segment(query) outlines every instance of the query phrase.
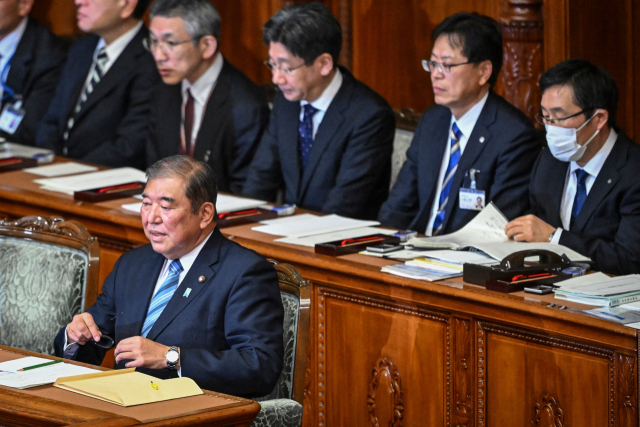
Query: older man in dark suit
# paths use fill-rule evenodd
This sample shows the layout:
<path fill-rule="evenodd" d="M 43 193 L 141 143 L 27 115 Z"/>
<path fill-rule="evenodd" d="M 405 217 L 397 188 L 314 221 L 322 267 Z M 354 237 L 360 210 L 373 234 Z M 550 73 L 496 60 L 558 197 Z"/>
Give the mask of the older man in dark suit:
<path fill-rule="evenodd" d="M 461 13 L 449 17 L 436 27 L 432 35 L 434 45 L 429 60 L 423 60 L 423 66 L 431 76 L 436 106 L 430 108 L 422 115 L 407 157 L 388 199 L 382 207 L 379 219 L 385 225 L 416 230 L 427 235 L 447 234 L 460 229 L 476 216 L 482 208 L 475 203 L 479 196 L 487 204 L 493 202 L 510 220 L 524 213 L 528 210 L 528 177 L 541 146 L 538 136 L 532 124 L 523 113 L 492 91 L 502 64 L 502 39 L 499 24 L 490 18 L 471 13 Z"/>
<path fill-rule="evenodd" d="M 148 33 L 141 20 L 150 0 L 130 0 L 122 3 L 112 0 L 76 0 L 79 29 L 92 34 L 79 39 L 71 48 L 54 97 L 38 130 L 36 145 L 52 149 L 59 155 L 112 167 L 125 166 L 145 168 L 145 152 L 151 96 L 160 80 L 151 55 L 142 44 Z"/>
<path fill-rule="evenodd" d="M 0 117 L 0 136 L 10 141 L 28 145 L 34 145 L 37 126 L 44 115 L 54 93 L 66 55 L 66 45 L 43 25 L 28 16 L 35 0 L 7 0 L 0 3 L 0 111 L 4 117 L 18 119 L 5 122 Z"/>
<path fill-rule="evenodd" d="M 342 32 L 339 24 L 323 4 L 316 2 L 290 5 L 277 13 L 265 24 L 263 40 L 269 45 L 269 59 L 266 63 L 273 73 L 273 82 L 281 89 L 275 99 L 269 126 L 261 142 L 251 167 L 243 192 L 247 196 L 275 200 L 278 190 L 284 190 L 284 203 L 294 203 L 306 209 L 358 218 L 375 219 L 380 206 L 388 194 L 395 123 L 393 112 L 384 99 L 353 77 L 346 69 L 336 67 L 341 48 Z"/>
<path fill-rule="evenodd" d="M 96 303 L 84 313 L 75 316 L 71 323 L 60 331 L 55 341 L 56 354 L 99 365 L 106 351 L 96 345 L 105 334 L 115 339 L 116 368 L 135 367 L 145 373 L 161 378 L 170 378 L 180 375 L 194 379 L 201 387 L 220 392 L 249 397 L 266 395 L 272 391 L 283 367 L 283 310 L 276 271 L 273 266 L 260 255 L 225 238 L 216 227 L 215 217 L 216 185 L 214 174 L 208 165 L 187 156 L 178 155 L 161 160 L 147 170 L 148 182 L 143 194 L 142 225 L 151 244 L 126 253 L 119 259 L 104 284 Z"/>
<path fill-rule="evenodd" d="M 607 71 L 586 61 L 574 59 L 565 61 L 546 71 L 539 80 L 542 93 L 540 122 L 546 126 L 548 149 L 544 149 L 536 164 L 530 180 L 531 214 L 513 220 L 506 227 L 507 235 L 517 241 L 558 243 L 590 257 L 598 270 L 611 274 L 639 274 L 640 268 L 640 147 L 625 135 L 615 122 L 618 98 L 617 85 Z"/>

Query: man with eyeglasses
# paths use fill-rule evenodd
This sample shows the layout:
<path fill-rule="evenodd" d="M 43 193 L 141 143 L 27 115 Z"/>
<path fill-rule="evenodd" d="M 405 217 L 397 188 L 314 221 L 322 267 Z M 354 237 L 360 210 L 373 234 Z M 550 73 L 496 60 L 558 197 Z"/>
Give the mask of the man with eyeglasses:
<path fill-rule="evenodd" d="M 542 93 L 540 122 L 545 125 L 548 148 L 543 150 L 533 170 L 530 186 L 531 214 L 511 221 L 506 228 L 507 235 L 515 241 L 558 243 L 590 257 L 596 269 L 611 274 L 640 274 L 640 147 L 626 136 L 615 122 L 618 98 L 616 83 L 607 71 L 584 60 L 571 59 L 560 63 L 545 72 L 539 82 Z"/>
<path fill-rule="evenodd" d="M 78 28 L 90 34 L 79 39 L 71 48 L 53 99 L 38 129 L 35 145 L 54 150 L 57 155 L 112 167 L 129 166 L 145 169 L 145 151 L 151 95 L 160 80 L 152 57 L 143 47 L 143 39 L 149 35 L 141 19 L 151 0 L 76 0 Z"/>
<path fill-rule="evenodd" d="M 262 140 L 250 169 L 243 193 L 247 196 L 275 200 L 278 190 L 284 190 L 283 201 L 311 210 L 356 218 L 375 219 L 380 206 L 388 194 L 395 123 L 394 113 L 385 100 L 351 75 L 345 68 L 337 66 L 342 40 L 341 26 L 325 6 L 317 2 L 290 5 L 277 13 L 263 26 L 263 40 L 269 47 L 269 59 L 266 63 L 273 73 L 273 82 L 280 90 L 275 99 L 269 126 Z"/>
<path fill-rule="evenodd" d="M 247 171 L 269 119 L 270 110 L 265 96 L 261 89 L 226 60 L 219 51 L 220 16 L 209 0 L 157 0 L 151 7 L 150 36 L 146 43 L 155 59 L 157 67 L 165 84 L 160 87 L 152 104 L 150 140 L 147 147 L 147 164 L 154 164 L 157 160 L 176 154 L 186 154 L 209 164 L 216 176 L 220 191 L 240 194 L 246 179 Z"/>
<path fill-rule="evenodd" d="M 382 207 L 379 218 L 383 224 L 399 228 L 416 230 L 429 236 L 454 232 L 472 220 L 483 207 L 492 202 L 511 220 L 523 214 L 528 210 L 528 178 L 541 145 L 535 128 L 525 115 L 493 91 L 502 63 L 502 39 L 500 25 L 491 18 L 469 13 L 459 13 L 444 20 L 432 33 L 433 48 L 429 60 L 423 60 L 423 68 L 430 73 L 436 106 L 430 108 L 422 115 L 402 169 L 388 199 Z M 484 201 L 483 205 L 476 204 L 478 198 Z"/>

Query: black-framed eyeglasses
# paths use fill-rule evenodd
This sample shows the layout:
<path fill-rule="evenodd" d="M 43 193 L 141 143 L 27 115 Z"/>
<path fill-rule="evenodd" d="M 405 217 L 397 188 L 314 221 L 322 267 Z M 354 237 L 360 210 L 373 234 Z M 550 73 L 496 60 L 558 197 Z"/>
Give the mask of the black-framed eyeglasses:
<path fill-rule="evenodd" d="M 586 108 L 578 112 L 567 117 L 554 119 L 549 117 L 545 117 L 541 112 L 537 113 L 535 117 L 537 122 L 543 125 L 560 125 L 567 120 L 578 116 L 592 110 L 592 108 Z"/>
<path fill-rule="evenodd" d="M 304 66 L 305 65 L 304 63 L 298 66 L 294 67 L 283 67 L 276 64 L 268 60 L 264 61 L 264 63 L 270 70 L 273 74 L 276 70 L 278 70 L 288 75 L 290 75 L 296 70 Z"/>
<path fill-rule="evenodd" d="M 437 69 L 441 74 L 447 74 L 451 73 L 451 68 L 453 67 L 475 63 L 470 61 L 466 62 L 453 64 L 445 63 L 423 59 L 421 62 L 422 66 L 425 71 L 430 73 Z"/>
<path fill-rule="evenodd" d="M 175 48 L 180 45 L 194 41 L 191 39 L 182 41 L 162 40 L 155 39 L 155 38 L 148 37 L 143 39 L 143 45 L 145 49 L 152 53 L 158 48 L 164 53 L 167 54 L 172 53 Z"/>

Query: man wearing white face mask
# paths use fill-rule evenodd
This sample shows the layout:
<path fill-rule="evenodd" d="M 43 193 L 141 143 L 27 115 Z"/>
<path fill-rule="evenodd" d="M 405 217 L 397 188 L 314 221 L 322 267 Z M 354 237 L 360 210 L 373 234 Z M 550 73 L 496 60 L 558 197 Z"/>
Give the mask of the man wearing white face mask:
<path fill-rule="evenodd" d="M 541 153 L 532 174 L 530 186 L 531 214 L 511 221 L 505 228 L 508 237 L 518 241 L 559 243 L 590 257 L 598 270 L 612 274 L 640 273 L 640 147 L 625 135 L 615 124 L 618 95 L 616 84 L 607 71 L 586 61 L 573 59 L 562 62 L 547 71 L 539 78 L 542 93 L 541 110 L 538 120 L 546 126 L 548 149 Z"/>

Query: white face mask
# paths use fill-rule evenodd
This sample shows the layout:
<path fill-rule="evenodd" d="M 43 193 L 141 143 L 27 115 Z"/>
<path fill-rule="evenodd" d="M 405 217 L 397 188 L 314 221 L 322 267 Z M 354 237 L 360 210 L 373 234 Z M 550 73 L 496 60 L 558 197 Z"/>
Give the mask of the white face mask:
<path fill-rule="evenodd" d="M 577 141 L 577 132 L 587 125 L 591 120 L 600 110 L 597 110 L 586 122 L 577 129 L 555 126 L 545 125 L 546 131 L 546 137 L 549 148 L 553 156 L 557 159 L 564 162 L 577 161 L 581 159 L 585 152 L 588 145 L 599 133 L 599 128 L 586 143 L 581 146 Z"/>

